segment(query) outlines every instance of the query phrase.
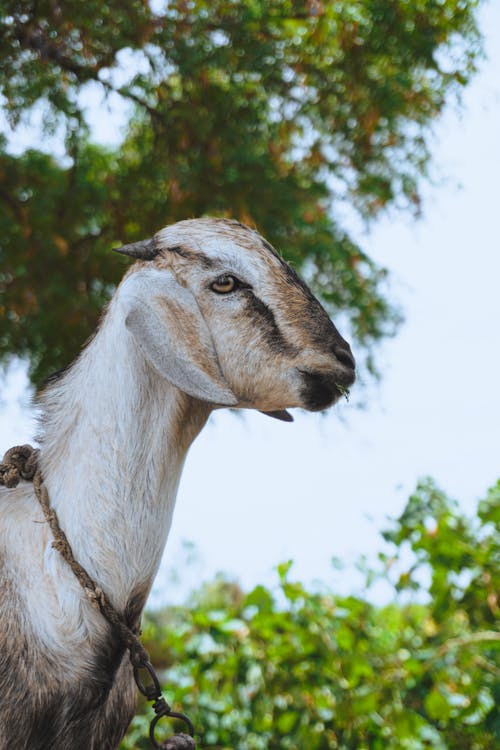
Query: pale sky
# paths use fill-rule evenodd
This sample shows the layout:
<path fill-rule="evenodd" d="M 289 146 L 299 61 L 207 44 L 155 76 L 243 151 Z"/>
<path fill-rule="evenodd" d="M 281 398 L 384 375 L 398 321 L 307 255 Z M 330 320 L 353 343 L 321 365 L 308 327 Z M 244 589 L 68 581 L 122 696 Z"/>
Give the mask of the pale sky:
<path fill-rule="evenodd" d="M 490 2 L 481 12 L 488 57 L 465 94 L 461 116 L 450 107 L 436 128 L 432 170 L 439 179 L 424 188 L 424 217 L 417 222 L 407 215 L 393 214 L 377 222 L 368 235 L 355 227 L 356 235 L 370 256 L 391 270 L 391 292 L 406 316 L 396 338 L 382 345 L 379 360 L 384 378 L 358 395 L 367 402 L 363 411 L 344 402 L 324 416 L 297 412 L 293 424 L 279 423 L 258 413 L 217 413 L 193 445 L 185 466 L 170 538 L 150 603 L 157 605 L 182 598 L 191 587 L 222 570 L 246 586 L 275 582 L 274 566 L 285 559 L 295 559 L 294 575 L 308 581 L 321 581 L 345 592 L 355 585 L 355 575 L 335 572 L 329 562 L 335 556 L 351 564 L 361 553 L 372 557 L 383 547 L 379 533 L 387 517 L 399 514 L 419 477 L 430 475 L 469 512 L 500 475 L 500 252 L 499 225 L 500 215 L 500 2 Z M 11 371 L 0 404 L 0 451 L 34 437 L 22 367 Z M 196 545 L 196 561 L 185 569 L 184 539 Z M 181 583 L 172 581 L 171 567 L 179 568 Z"/>

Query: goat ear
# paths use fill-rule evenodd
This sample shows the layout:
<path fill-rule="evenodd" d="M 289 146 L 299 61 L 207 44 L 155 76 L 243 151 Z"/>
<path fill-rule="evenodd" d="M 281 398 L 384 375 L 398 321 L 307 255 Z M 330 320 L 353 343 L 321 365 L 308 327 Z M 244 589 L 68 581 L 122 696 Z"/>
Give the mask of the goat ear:
<path fill-rule="evenodd" d="M 147 359 L 161 375 L 179 389 L 196 398 L 223 406 L 233 406 L 239 403 L 226 381 L 219 365 L 213 340 L 207 325 L 191 292 L 169 275 L 161 272 L 161 282 L 156 278 L 153 283 L 141 283 L 143 294 L 136 291 L 129 301 L 125 322 L 128 329 L 134 337 L 137 344 Z"/>

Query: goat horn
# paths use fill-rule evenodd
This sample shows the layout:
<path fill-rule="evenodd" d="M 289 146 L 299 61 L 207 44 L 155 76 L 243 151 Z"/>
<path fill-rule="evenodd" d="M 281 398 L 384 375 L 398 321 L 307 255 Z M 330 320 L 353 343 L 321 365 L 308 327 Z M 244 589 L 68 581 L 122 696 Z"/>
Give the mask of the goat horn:
<path fill-rule="evenodd" d="M 159 252 L 153 237 L 149 239 L 143 240 L 124 245 L 118 248 L 113 248 L 114 251 L 128 256 L 134 258 L 142 260 L 153 260 Z"/>

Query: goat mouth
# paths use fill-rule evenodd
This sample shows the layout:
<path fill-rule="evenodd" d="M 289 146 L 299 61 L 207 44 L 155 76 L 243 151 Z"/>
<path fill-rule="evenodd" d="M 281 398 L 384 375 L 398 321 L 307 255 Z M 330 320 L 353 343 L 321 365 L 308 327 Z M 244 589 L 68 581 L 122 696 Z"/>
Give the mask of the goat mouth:
<path fill-rule="evenodd" d="M 331 406 L 343 397 L 348 398 L 349 392 L 347 386 L 340 382 L 332 375 L 319 372 L 312 372 L 298 369 L 304 381 L 300 391 L 301 398 L 306 409 L 310 411 L 321 411 Z"/>

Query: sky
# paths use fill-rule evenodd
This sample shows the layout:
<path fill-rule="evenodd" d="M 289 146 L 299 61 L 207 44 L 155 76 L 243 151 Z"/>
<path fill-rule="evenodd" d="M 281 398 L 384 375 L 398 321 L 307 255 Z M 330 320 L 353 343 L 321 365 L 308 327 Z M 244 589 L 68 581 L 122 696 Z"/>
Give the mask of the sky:
<path fill-rule="evenodd" d="M 398 517 L 420 477 L 430 476 L 469 513 L 473 513 L 478 501 L 500 476 L 500 238 L 500 3 L 491 0 L 479 14 L 486 41 L 487 58 L 465 93 L 461 110 L 451 105 L 435 127 L 432 165 L 433 181 L 423 186 L 423 218 L 418 221 L 407 215 L 391 213 L 376 222 L 369 232 L 348 216 L 351 231 L 372 258 L 391 270 L 391 293 L 406 318 L 396 337 L 380 347 L 379 362 L 383 377 L 379 384 L 371 383 L 323 416 L 294 410 L 294 424 L 281 423 L 254 412 L 217 412 L 193 445 L 184 468 L 172 529 L 150 601 L 152 607 L 182 600 L 191 589 L 222 571 L 248 588 L 258 583 L 274 584 L 276 565 L 283 560 L 294 559 L 293 575 L 309 583 L 316 582 L 344 592 L 358 589 L 360 581 L 352 566 L 362 554 L 371 559 L 384 547 L 379 531 L 387 526 L 387 517 Z M 0 401 L 0 452 L 18 443 L 33 441 L 34 428 L 24 368 L 18 364 L 10 369 Z M 87 90 L 90 116 L 103 123 L 97 90 Z M 101 141 L 110 141 L 119 130 L 119 115 L 99 135 Z M 348 567 L 342 572 L 331 565 L 332 558 L 340 558 Z M 18 149 L 23 149 L 23 134 L 19 134 Z M 366 403 L 362 410 L 355 403 L 361 399 Z"/>

